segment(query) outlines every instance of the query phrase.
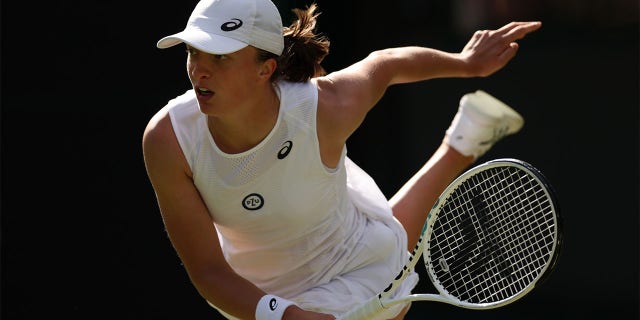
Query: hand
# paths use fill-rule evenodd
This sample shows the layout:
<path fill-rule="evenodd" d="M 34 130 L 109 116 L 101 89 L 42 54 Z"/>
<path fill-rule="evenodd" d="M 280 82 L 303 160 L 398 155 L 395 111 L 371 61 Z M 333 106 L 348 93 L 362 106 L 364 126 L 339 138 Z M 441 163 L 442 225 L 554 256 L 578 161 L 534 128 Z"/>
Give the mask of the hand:
<path fill-rule="evenodd" d="M 528 34 L 540 28 L 541 22 L 536 21 L 532 22 L 512 22 L 504 26 L 497 30 L 486 30 L 476 31 L 475 33 L 463 49 L 460 54 L 467 64 L 471 76 L 488 76 L 494 73 L 506 65 L 515 55 L 519 47 L 518 43 L 514 41 L 524 38 Z"/>
<path fill-rule="evenodd" d="M 310 311 L 306 311 L 296 306 L 289 306 L 285 311 L 282 318 L 284 320 L 335 320 L 334 316 L 327 314 L 323 314 Z"/>

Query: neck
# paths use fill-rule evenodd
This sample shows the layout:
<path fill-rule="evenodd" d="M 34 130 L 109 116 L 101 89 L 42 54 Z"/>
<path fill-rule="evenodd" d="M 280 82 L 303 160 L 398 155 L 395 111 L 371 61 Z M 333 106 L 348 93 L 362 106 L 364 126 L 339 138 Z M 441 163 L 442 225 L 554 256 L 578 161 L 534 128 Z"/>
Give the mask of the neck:
<path fill-rule="evenodd" d="M 235 154 L 249 150 L 257 145 L 266 138 L 274 127 L 277 121 L 279 112 L 280 102 L 274 88 L 245 108 L 240 108 L 242 112 L 236 113 L 234 117 L 223 117 L 208 116 L 208 123 L 209 130 L 215 142 L 219 149 L 226 153 Z"/>

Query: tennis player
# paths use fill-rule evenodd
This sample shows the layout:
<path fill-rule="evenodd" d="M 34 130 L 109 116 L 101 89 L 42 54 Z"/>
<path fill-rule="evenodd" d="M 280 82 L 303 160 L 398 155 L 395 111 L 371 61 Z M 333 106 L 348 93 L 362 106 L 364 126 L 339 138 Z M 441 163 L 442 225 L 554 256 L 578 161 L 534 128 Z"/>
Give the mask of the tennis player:
<path fill-rule="evenodd" d="M 320 64 L 329 51 L 329 39 L 315 33 L 317 6 L 295 11 L 298 19 L 284 30 L 277 8 L 270 0 L 201 0 L 194 9 L 184 30 L 159 40 L 159 49 L 181 44 L 187 51 L 186 71 L 193 87 L 168 102 L 149 122 L 143 137 L 144 161 L 168 235 L 195 288 L 208 303 L 229 319 L 333 319 L 383 290 L 407 260 L 409 244 L 415 243 L 430 207 L 443 189 L 459 174 L 503 136 L 517 132 L 523 124 L 521 116 L 491 95 L 480 91 L 465 95 L 441 145 L 425 164 L 389 201 L 371 178 L 347 157 L 346 142 L 391 85 L 445 77 L 487 77 L 506 65 L 518 51 L 517 41 L 540 27 L 540 22 L 512 22 L 499 29 L 476 32 L 461 52 L 451 53 L 423 47 L 402 47 L 376 51 L 345 69 L 326 74 Z M 400 304 L 377 319 L 402 319 L 409 306 Z M 415 273 L 396 294 L 409 294 L 419 279 Z"/>

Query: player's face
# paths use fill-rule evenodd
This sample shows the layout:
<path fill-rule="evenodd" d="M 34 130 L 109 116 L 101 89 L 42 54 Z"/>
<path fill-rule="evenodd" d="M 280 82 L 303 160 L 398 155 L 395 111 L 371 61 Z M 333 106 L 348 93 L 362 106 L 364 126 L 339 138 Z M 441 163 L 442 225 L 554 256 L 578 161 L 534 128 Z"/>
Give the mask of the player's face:
<path fill-rule="evenodd" d="M 201 51 L 187 45 L 187 70 L 190 81 L 196 94 L 201 112 L 210 115 L 220 115 L 240 109 L 244 106 L 250 105 L 251 97 L 260 81 L 260 69 L 261 63 L 257 60 L 256 49 L 250 46 L 229 54 L 221 55 L 212 54 Z"/>

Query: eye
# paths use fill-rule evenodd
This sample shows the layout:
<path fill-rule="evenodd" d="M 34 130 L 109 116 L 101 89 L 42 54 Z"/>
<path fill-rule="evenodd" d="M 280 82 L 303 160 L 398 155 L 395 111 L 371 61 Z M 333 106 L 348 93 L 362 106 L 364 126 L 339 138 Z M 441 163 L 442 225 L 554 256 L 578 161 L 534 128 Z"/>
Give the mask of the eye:
<path fill-rule="evenodd" d="M 186 47 L 185 51 L 186 51 L 189 56 L 195 55 L 199 52 L 197 50 L 191 47 Z"/>
<path fill-rule="evenodd" d="M 225 60 L 229 58 L 225 55 L 213 55 L 213 58 L 217 60 Z"/>

